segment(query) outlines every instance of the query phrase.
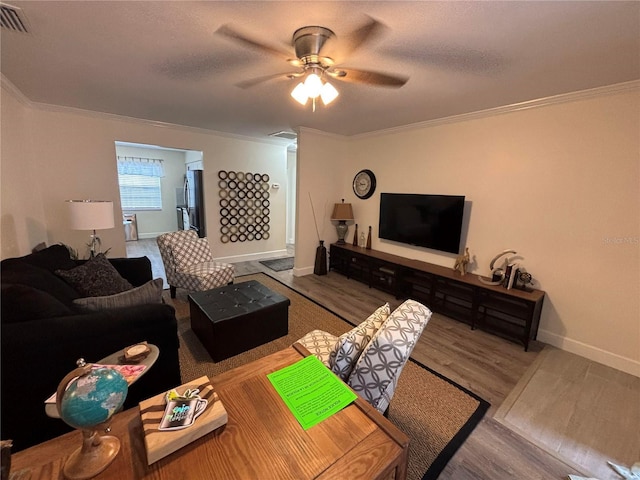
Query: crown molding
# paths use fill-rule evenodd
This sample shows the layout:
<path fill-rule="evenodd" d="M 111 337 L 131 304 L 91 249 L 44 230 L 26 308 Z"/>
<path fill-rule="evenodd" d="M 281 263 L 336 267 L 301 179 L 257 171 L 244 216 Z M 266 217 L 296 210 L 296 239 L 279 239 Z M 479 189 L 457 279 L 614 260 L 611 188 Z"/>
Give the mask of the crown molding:
<path fill-rule="evenodd" d="M 341 140 L 347 139 L 359 139 L 389 134 L 411 131 L 417 129 L 436 126 L 489 117 L 504 114 L 592 98 L 628 92 L 640 89 L 640 79 L 632 81 L 557 95 L 542 98 L 488 109 L 424 121 L 396 127 L 348 136 L 323 131 L 306 127 L 299 127 L 292 129 L 298 133 L 309 133 Z M 7 90 L 23 105 L 38 110 L 59 113 L 68 113 L 97 119 L 129 122 L 134 124 L 175 130 L 206 135 L 213 135 L 233 139 L 287 147 L 289 143 L 272 137 L 259 138 L 158 121 L 143 119 L 108 113 L 32 101 L 7 78 L 4 74 L 0 73 L 0 85 Z"/>
<path fill-rule="evenodd" d="M 247 141 L 286 147 L 287 143 L 277 139 L 253 137 L 207 129 L 159 121 L 138 118 L 115 114 L 107 113 L 51 104 L 32 102 L 32 106 L 38 110 L 56 113 L 68 113 L 103 120 L 109 120 L 130 123 L 143 126 L 148 126 L 156 128 L 163 128 L 205 135 L 211 135 L 238 140 Z"/>
<path fill-rule="evenodd" d="M 2 87 L 8 90 L 19 102 L 28 107 L 42 111 L 56 113 L 64 113 L 76 115 L 102 120 L 107 120 L 125 122 L 145 126 L 150 126 L 156 128 L 164 128 L 192 133 L 207 135 L 212 135 L 239 140 L 248 141 L 277 146 L 286 148 L 290 142 L 278 139 L 253 137 L 188 126 L 144 119 L 102 112 L 88 110 L 72 107 L 36 102 L 32 101 L 3 74 L 0 74 L 0 79 Z"/>
<path fill-rule="evenodd" d="M 348 138 L 358 139 L 382 135 L 404 132 L 417 129 L 436 126 L 489 117 L 531 109 L 605 96 L 628 92 L 640 89 L 640 79 L 631 81 L 562 94 L 542 98 L 483 110 L 425 121 L 351 136 Z"/>
<path fill-rule="evenodd" d="M 18 89 L 5 75 L 0 72 L 0 83 L 1 87 L 9 91 L 14 98 L 23 105 L 27 107 L 33 108 L 34 106 L 33 102 L 26 97 L 21 90 Z"/>
<path fill-rule="evenodd" d="M 311 128 L 307 127 L 298 127 L 294 129 L 300 136 L 300 133 L 308 133 L 320 136 L 330 137 L 339 140 L 344 140 L 350 137 L 343 135 Z"/>

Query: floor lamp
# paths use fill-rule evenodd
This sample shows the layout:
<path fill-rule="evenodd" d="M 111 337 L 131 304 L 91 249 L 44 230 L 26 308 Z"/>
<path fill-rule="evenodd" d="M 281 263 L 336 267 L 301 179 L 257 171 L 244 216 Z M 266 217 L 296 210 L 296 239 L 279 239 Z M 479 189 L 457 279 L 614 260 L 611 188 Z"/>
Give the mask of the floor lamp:
<path fill-rule="evenodd" d="M 100 238 L 96 235 L 96 230 L 100 230 L 114 228 L 114 213 L 112 201 L 89 200 L 68 200 L 70 216 L 70 225 L 73 230 L 91 230 L 92 234 L 90 236 L 91 240 L 89 244 L 90 250 L 90 258 L 94 258 L 100 248 L 101 242 Z"/>

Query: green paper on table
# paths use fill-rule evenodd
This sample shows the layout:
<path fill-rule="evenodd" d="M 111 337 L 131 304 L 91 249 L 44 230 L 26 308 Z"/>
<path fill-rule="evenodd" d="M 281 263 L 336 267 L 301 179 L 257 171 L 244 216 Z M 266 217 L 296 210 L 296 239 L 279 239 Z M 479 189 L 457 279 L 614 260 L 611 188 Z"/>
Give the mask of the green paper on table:
<path fill-rule="evenodd" d="M 300 424 L 306 430 L 326 419 L 354 401 L 358 397 L 316 357 L 312 355 L 282 369 L 267 375 L 270 381 Z"/>

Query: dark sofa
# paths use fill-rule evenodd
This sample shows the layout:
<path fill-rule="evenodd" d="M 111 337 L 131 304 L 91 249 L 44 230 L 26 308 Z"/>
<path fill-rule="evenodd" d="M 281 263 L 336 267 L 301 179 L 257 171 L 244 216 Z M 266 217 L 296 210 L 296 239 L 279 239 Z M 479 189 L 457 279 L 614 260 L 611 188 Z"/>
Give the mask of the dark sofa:
<path fill-rule="evenodd" d="M 76 360 L 82 356 L 88 362 L 95 362 L 129 345 L 144 341 L 157 345 L 160 351 L 159 359 L 144 376 L 130 387 L 124 408 L 134 407 L 142 400 L 181 384 L 178 353 L 177 323 L 173 307 L 163 303 L 147 304 L 87 313 L 80 312 L 72 300 L 80 297 L 79 293 L 54 272 L 58 270 L 70 270 L 83 262 L 72 260 L 66 247 L 55 245 L 27 256 L 3 260 L 0 264 L 2 287 L 0 433 L 2 439 L 12 439 L 14 443 L 13 451 L 18 451 L 71 430 L 62 420 L 48 417 L 44 409 L 44 400 L 56 391 L 58 384 L 64 376 L 76 367 Z M 152 279 L 151 264 L 147 257 L 127 259 L 108 259 L 118 273 L 135 287 L 140 286 Z"/>

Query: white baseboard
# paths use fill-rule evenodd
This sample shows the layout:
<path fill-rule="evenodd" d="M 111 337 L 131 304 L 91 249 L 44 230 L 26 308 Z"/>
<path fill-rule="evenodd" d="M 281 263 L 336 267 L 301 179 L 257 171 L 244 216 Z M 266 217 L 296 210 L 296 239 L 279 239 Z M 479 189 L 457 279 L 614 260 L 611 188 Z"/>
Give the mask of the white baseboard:
<path fill-rule="evenodd" d="M 313 274 L 314 270 L 314 266 L 310 266 L 308 267 L 298 268 L 294 268 L 293 270 L 293 274 L 295 277 L 299 277 L 308 275 Z"/>
<path fill-rule="evenodd" d="M 569 338 L 564 337 L 548 331 L 540 329 L 537 336 L 537 340 L 569 352 L 579 355 L 588 359 L 605 365 L 635 376 L 640 377 L 640 362 L 632 359 L 615 354 Z"/>
<path fill-rule="evenodd" d="M 288 254 L 286 249 L 274 251 L 240 255 L 224 257 L 216 257 L 215 260 L 220 262 L 229 263 L 243 262 L 247 261 L 262 260 L 287 256 Z"/>
<path fill-rule="evenodd" d="M 138 233 L 138 238 L 139 240 L 144 239 L 154 239 L 158 237 L 160 235 L 167 232 L 158 232 L 156 233 Z"/>

